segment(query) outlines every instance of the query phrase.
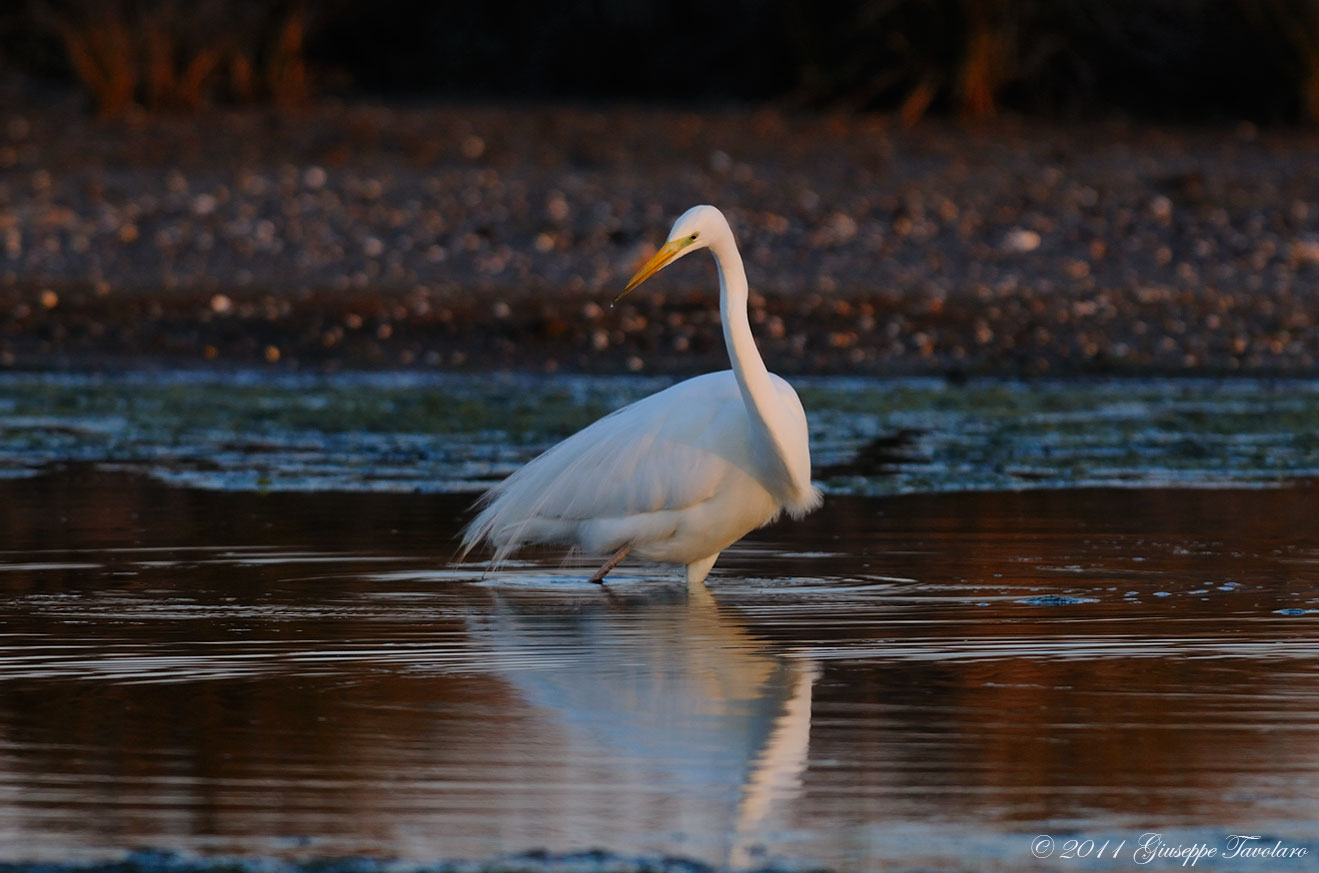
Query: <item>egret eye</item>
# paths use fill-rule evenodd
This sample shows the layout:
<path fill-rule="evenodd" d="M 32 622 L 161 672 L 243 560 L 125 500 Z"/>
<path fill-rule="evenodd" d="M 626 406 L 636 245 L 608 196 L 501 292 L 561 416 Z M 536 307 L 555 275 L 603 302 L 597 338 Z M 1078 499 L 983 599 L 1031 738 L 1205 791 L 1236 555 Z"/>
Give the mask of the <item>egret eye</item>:
<path fill-rule="evenodd" d="M 699 234 L 700 233 L 694 233 L 690 235 L 689 239 L 690 241 L 694 241 L 698 238 Z"/>

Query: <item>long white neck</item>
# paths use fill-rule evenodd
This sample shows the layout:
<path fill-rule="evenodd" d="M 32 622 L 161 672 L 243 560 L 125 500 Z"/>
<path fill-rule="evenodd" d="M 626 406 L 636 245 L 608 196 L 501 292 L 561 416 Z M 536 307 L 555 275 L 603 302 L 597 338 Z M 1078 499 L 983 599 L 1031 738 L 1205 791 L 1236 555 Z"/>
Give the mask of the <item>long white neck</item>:
<path fill-rule="evenodd" d="M 797 491 L 801 485 L 794 483 L 789 460 L 775 433 L 785 432 L 787 426 L 776 386 L 758 351 L 750 326 L 747 312 L 748 284 L 741 256 L 730 233 L 709 246 L 717 265 L 720 284 L 720 307 L 724 337 L 732 368 L 750 419 L 752 436 L 760 450 L 757 454 L 767 462 L 759 473 L 769 480 L 765 484 L 780 498 Z"/>
<path fill-rule="evenodd" d="M 731 364 L 749 412 L 755 415 L 763 412 L 774 391 L 769 373 L 760 355 L 750 328 L 747 309 L 748 299 L 748 284 L 741 256 L 730 236 L 727 241 L 721 240 L 711 247 L 718 271 L 720 286 L 720 308 L 724 336 Z"/>

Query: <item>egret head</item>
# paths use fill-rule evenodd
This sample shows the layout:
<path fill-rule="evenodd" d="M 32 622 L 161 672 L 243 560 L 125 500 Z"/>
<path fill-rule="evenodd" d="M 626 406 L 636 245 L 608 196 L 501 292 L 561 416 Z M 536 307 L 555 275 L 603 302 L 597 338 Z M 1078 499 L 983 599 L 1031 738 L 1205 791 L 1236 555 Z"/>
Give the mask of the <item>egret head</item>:
<path fill-rule="evenodd" d="M 724 215 L 714 206 L 700 205 L 687 210 L 675 223 L 666 242 L 652 258 L 638 270 L 615 300 L 620 299 L 665 267 L 690 253 L 708 247 L 723 236 L 732 234 Z"/>

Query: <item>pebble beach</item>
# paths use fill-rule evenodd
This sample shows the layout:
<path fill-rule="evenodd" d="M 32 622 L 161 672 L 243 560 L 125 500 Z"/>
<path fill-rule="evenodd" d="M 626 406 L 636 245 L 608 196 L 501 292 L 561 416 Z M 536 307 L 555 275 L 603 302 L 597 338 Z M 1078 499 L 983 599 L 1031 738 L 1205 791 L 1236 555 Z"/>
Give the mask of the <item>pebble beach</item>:
<path fill-rule="evenodd" d="M 0 129 L 0 365 L 10 369 L 246 365 L 333 370 L 346 367 L 603 372 L 692 372 L 725 366 L 713 269 L 690 258 L 615 306 L 612 298 L 687 206 L 706 201 L 725 210 L 738 236 L 752 286 L 751 315 L 763 354 L 777 372 L 955 376 L 1194 375 L 1313 376 L 1319 359 L 1319 134 L 1236 124 L 1168 128 L 1123 121 L 1063 123 L 1007 119 L 982 127 L 935 120 L 906 129 L 887 115 L 800 115 L 772 108 L 699 111 L 619 106 L 329 104 L 292 116 L 256 110 L 102 123 L 69 106 L 24 106 L 7 114 Z"/>

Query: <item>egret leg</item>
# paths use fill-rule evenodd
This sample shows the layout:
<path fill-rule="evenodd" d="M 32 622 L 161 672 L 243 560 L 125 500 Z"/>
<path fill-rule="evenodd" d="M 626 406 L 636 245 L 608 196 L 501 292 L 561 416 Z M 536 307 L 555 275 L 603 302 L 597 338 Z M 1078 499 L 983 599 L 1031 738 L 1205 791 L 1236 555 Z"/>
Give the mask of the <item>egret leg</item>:
<path fill-rule="evenodd" d="M 690 589 L 704 582 L 710 570 L 718 558 L 719 552 L 690 563 L 686 565 L 686 580 Z"/>
<path fill-rule="evenodd" d="M 624 545 L 598 570 L 590 577 L 589 581 L 599 584 L 603 584 L 604 578 L 620 563 L 630 550 L 630 545 Z"/>

